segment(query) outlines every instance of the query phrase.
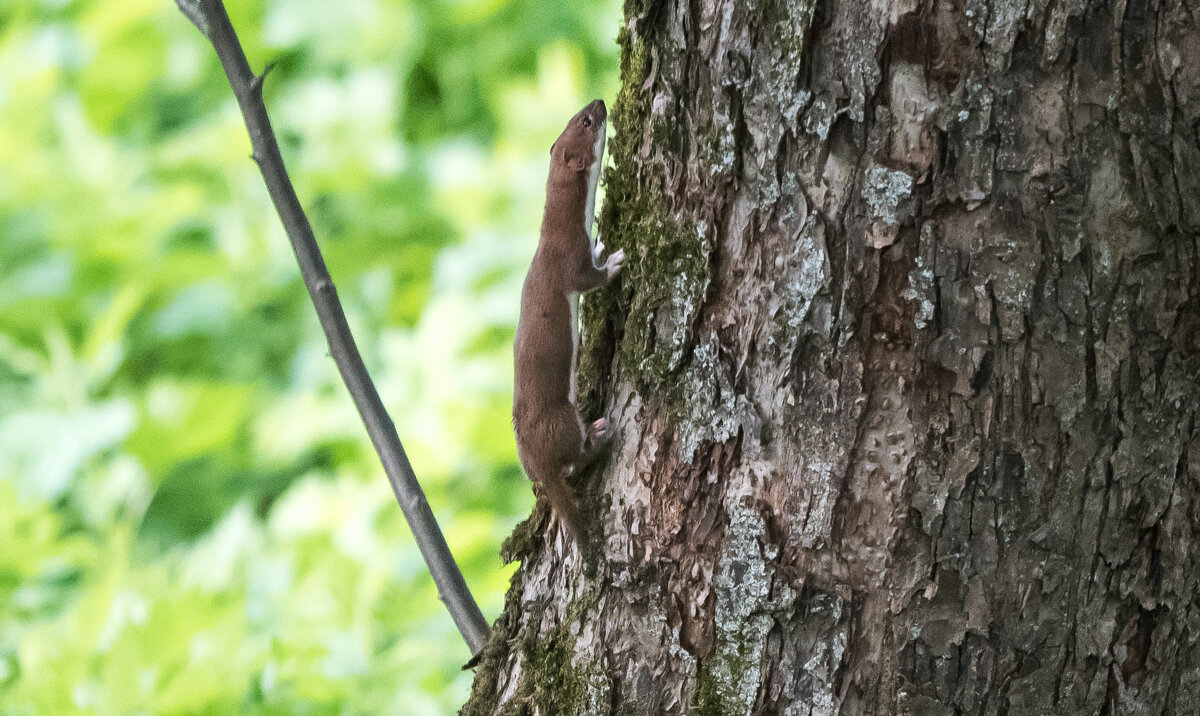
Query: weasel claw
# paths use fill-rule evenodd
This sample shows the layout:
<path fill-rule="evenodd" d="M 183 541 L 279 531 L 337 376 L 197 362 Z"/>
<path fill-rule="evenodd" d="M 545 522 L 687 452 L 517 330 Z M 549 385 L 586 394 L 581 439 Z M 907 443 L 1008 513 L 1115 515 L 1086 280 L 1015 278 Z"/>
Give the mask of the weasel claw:
<path fill-rule="evenodd" d="M 601 440 L 607 435 L 607 422 L 605 418 L 600 418 L 592 423 L 589 427 L 588 432 L 589 441 L 593 442 Z"/>
<path fill-rule="evenodd" d="M 606 261 L 605 266 L 607 276 L 610 280 L 620 271 L 624 256 L 623 249 L 619 249 L 609 255 Z"/>

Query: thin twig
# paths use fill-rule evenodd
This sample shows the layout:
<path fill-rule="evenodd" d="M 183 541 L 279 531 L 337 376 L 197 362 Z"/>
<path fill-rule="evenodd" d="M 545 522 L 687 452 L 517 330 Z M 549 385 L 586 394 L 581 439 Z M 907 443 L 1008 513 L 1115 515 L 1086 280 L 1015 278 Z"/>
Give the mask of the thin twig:
<path fill-rule="evenodd" d="M 442 599 L 473 655 L 480 654 L 490 630 L 463 578 L 417 480 L 391 420 L 361 358 L 309 222 L 292 187 L 262 99 L 262 76 L 254 75 L 221 0 L 175 0 L 184 14 L 207 36 L 216 51 L 239 104 L 249 133 L 253 154 L 296 255 L 302 277 L 312 299 L 332 355 L 384 467 L 390 483 Z"/>
<path fill-rule="evenodd" d="M 206 21 L 196 0 L 176 0 L 176 3 L 182 13 L 199 29 L 201 33 L 207 37 L 209 34 Z"/>

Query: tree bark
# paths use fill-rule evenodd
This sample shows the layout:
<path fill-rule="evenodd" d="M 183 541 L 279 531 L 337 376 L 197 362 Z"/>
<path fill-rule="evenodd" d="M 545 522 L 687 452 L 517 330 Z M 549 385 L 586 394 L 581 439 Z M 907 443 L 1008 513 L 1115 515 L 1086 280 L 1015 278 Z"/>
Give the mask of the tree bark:
<path fill-rule="evenodd" d="M 1200 711 L 1200 143 L 1200 8 L 1181 0 L 695 0 L 627 1 L 623 61 L 602 227 L 606 243 L 629 256 L 619 283 L 589 301 L 581 376 L 585 418 L 607 413 L 618 431 L 610 457 L 576 486 L 604 534 L 579 551 L 537 515 L 510 539 L 508 555 L 522 561 L 463 713 L 1184 714 Z"/>

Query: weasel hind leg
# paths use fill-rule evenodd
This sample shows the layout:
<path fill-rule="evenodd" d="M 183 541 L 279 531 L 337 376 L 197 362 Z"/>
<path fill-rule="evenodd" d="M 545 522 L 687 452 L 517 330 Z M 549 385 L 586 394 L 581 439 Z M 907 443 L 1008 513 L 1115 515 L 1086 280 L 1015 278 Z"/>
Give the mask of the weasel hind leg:
<path fill-rule="evenodd" d="M 585 432 L 574 406 L 565 401 L 542 414 L 542 419 L 536 422 L 529 434 L 518 437 L 519 452 L 527 473 L 535 483 L 539 493 L 548 501 L 553 511 L 563 522 L 569 533 L 578 540 L 581 533 L 582 523 L 576 495 L 566 481 L 567 475 L 578 463 L 583 452 Z"/>
<path fill-rule="evenodd" d="M 567 482 L 567 475 L 577 473 L 593 464 L 611 438 L 610 426 L 603 417 L 585 427 L 573 405 L 565 402 L 542 415 L 543 419 L 535 423 L 530 431 L 518 431 L 518 455 L 528 474 L 535 484 L 539 495 L 548 501 L 553 511 L 563 522 L 569 532 L 577 541 L 582 533 L 583 522 L 575 492 Z"/>

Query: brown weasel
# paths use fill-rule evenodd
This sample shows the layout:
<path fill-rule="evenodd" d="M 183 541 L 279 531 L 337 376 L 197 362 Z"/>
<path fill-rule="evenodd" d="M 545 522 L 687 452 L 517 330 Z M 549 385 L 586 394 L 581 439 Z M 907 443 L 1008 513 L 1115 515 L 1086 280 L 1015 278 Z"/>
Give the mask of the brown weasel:
<path fill-rule="evenodd" d="M 547 196 L 539 243 L 524 284 L 514 346 L 514 385 L 513 422 L 519 458 L 539 494 L 546 499 L 574 539 L 580 536 L 581 521 L 575 497 L 565 478 L 570 471 L 583 463 L 607 433 L 605 419 L 598 419 L 586 430 L 575 406 L 575 365 L 579 339 L 578 295 L 610 281 L 618 273 L 624 255 L 621 249 L 612 253 L 598 266 L 604 245 L 591 239 L 595 197 L 604 145 L 607 113 L 603 101 L 595 100 L 574 116 L 552 147 Z"/>

